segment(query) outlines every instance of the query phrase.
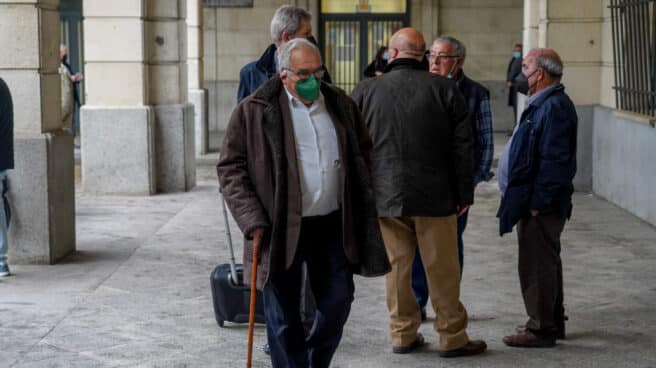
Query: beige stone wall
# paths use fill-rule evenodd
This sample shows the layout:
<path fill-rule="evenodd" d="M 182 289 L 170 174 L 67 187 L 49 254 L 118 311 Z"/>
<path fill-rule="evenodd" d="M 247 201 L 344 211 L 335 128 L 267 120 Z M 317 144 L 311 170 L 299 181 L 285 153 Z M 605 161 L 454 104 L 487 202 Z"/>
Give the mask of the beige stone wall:
<path fill-rule="evenodd" d="M 560 55 L 564 64 L 564 72 L 563 81 L 572 100 L 578 105 L 588 105 L 599 104 L 609 107 L 615 107 L 615 95 L 612 87 L 614 83 L 610 13 L 607 8 L 609 0 L 578 0 L 574 2 L 567 0 L 525 0 L 525 11 L 524 42 L 528 49 L 536 47 L 546 47 L 555 49 Z"/>
<path fill-rule="evenodd" d="M 523 0 L 439 0 L 439 9 L 438 32 L 442 35 L 451 35 L 462 41 L 467 46 L 467 55 L 465 70 L 469 76 L 476 80 L 491 81 L 505 81 L 507 69 L 514 43 L 521 42 L 522 36 Z M 425 35 L 426 38 L 431 40 L 439 34 Z"/>
<path fill-rule="evenodd" d="M 14 106 L 15 133 L 38 134 L 60 130 L 63 126 L 60 117 L 60 84 L 58 55 L 60 39 L 59 26 L 58 1 L 27 1 L 0 1 L 0 44 L 3 50 L 0 56 L 0 75 L 7 83 L 12 93 Z"/>
<path fill-rule="evenodd" d="M 205 8 L 203 12 L 204 17 L 203 30 L 203 35 L 205 42 L 205 66 L 204 70 L 205 80 L 214 81 L 239 81 L 239 69 L 245 64 L 259 57 L 263 51 L 271 42 L 270 31 L 270 22 L 275 10 L 280 6 L 291 2 L 280 0 L 254 0 L 254 8 Z"/>
<path fill-rule="evenodd" d="M 270 21 L 276 9 L 282 5 L 289 4 L 305 8 L 313 14 L 313 28 L 315 35 L 318 35 L 318 0 L 254 0 L 254 8 L 203 8 L 203 34 L 204 48 L 203 53 L 204 63 L 203 70 L 205 85 L 208 91 L 208 110 L 210 130 L 223 130 L 227 124 L 228 117 L 236 104 L 236 100 L 239 77 L 239 70 L 247 63 L 260 57 L 265 48 L 272 42 L 270 35 Z M 211 148 L 216 149 L 217 143 L 210 142 Z"/>
<path fill-rule="evenodd" d="M 600 103 L 602 60 L 602 37 L 603 9 L 602 2 L 598 0 L 549 0 L 545 11 L 541 12 L 540 17 L 541 28 L 545 28 L 541 37 L 546 37 L 546 46 L 555 49 L 561 56 L 565 67 L 564 71 L 563 82 L 568 89 L 568 93 L 575 103 L 579 105 Z"/>
<path fill-rule="evenodd" d="M 609 107 L 616 108 L 615 93 L 612 88 L 615 82 L 613 54 L 612 33 L 612 27 L 610 9 L 607 9 L 611 2 L 608 0 L 602 0 L 603 16 L 603 20 L 601 24 L 601 50 L 600 93 L 599 104 Z"/>

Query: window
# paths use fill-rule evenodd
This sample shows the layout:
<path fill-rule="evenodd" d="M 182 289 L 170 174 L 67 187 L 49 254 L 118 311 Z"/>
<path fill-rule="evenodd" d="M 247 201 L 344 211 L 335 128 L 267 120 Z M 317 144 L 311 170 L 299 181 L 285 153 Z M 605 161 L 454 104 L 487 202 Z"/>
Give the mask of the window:
<path fill-rule="evenodd" d="M 325 14 L 332 13 L 406 13 L 406 0 L 321 0 L 321 12 Z"/>
<path fill-rule="evenodd" d="M 656 117 L 656 4 L 656 0 L 610 0 L 610 4 L 612 28 L 614 68 L 615 76 L 616 105 L 618 109 Z"/>

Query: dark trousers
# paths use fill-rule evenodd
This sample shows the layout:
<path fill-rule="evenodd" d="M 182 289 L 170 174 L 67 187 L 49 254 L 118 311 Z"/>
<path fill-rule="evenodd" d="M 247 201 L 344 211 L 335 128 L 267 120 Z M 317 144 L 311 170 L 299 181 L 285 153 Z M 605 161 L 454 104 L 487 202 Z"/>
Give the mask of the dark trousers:
<path fill-rule="evenodd" d="M 354 293 L 353 274 L 343 249 L 341 227 L 341 216 L 339 212 L 324 216 L 306 217 L 302 219 L 298 248 L 295 260 L 289 269 L 276 275 L 265 287 L 263 293 L 268 340 L 273 367 L 299 368 L 310 367 L 316 368 L 328 367 L 341 339 L 344 325 L 348 317 Z M 305 335 L 301 318 L 300 304 L 303 262 L 306 262 L 309 282 L 316 306 L 316 313 L 313 325 L 308 336 Z"/>
<path fill-rule="evenodd" d="M 560 238 L 566 219 L 559 211 L 547 210 L 534 217 L 530 216 L 525 217 L 520 220 L 517 228 L 519 248 L 518 269 L 522 294 L 529 319 L 525 326 L 531 330 L 542 335 L 554 335 L 558 324 L 563 323 L 564 314 L 563 297 L 563 285 L 562 264 L 560 256 L 561 248 Z"/>
<path fill-rule="evenodd" d="M 413 263 L 412 276 L 412 286 L 415 296 L 420 307 L 425 307 L 429 298 L 428 286 L 427 284 L 426 275 L 420 255 L 417 249 Z M 457 235 L 458 253 L 460 268 L 460 274 L 462 277 L 462 271 L 464 258 L 463 253 L 463 241 L 462 236 L 466 228 L 468 215 L 468 209 L 464 214 L 457 218 Z"/>

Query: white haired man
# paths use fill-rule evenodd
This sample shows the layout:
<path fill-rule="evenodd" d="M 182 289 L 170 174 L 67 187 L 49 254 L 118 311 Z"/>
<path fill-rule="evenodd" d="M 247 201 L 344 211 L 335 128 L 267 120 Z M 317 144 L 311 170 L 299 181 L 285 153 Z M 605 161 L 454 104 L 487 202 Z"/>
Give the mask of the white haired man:
<path fill-rule="evenodd" d="M 372 145 L 357 106 L 344 92 L 320 80 L 324 73 L 318 48 L 306 39 L 295 39 L 285 44 L 279 51 L 278 77 L 270 79 L 254 93 L 243 100 L 233 112 L 225 136 L 217 169 L 222 190 L 227 204 L 246 238 L 244 251 L 245 279 L 250 279 L 252 248 L 251 238 L 262 237 L 262 250 L 257 276 L 257 287 L 263 291 L 267 333 L 273 367 L 328 367 L 340 341 L 354 295 L 353 272 L 368 276 L 382 275 L 390 269 L 378 223 L 368 167 L 368 153 Z M 309 335 L 305 337 L 299 309 L 302 265 L 306 262 L 311 289 L 316 301 L 316 317 Z"/>

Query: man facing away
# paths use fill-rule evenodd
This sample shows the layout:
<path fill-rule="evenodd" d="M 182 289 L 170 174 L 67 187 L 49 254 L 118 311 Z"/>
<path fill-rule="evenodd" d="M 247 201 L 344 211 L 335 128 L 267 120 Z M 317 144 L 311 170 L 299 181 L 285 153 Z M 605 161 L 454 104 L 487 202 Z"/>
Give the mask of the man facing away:
<path fill-rule="evenodd" d="M 470 121 L 474 138 L 474 186 L 483 181 L 488 181 L 493 175 L 490 169 L 492 164 L 494 147 L 493 140 L 492 118 L 489 99 L 489 91 L 483 86 L 467 77 L 462 69 L 466 55 L 466 49 L 463 43 L 452 37 L 444 36 L 434 39 L 429 56 L 430 72 L 455 81 L 457 86 L 465 98 L 470 117 Z M 412 281 L 413 289 L 422 312 L 422 320 L 425 319 L 425 308 L 428 298 L 428 288 L 424 269 L 418 252 L 414 259 Z M 461 275 L 463 266 L 463 233 L 467 225 L 468 208 L 457 219 L 457 233 L 458 253 Z"/>
<path fill-rule="evenodd" d="M 13 105 L 11 95 L 7 85 L 0 77 L 0 277 L 5 277 L 10 275 L 7 256 L 8 250 L 8 237 L 7 235 L 10 217 L 10 210 L 7 197 L 8 185 L 7 171 L 14 168 L 13 137 Z"/>
<path fill-rule="evenodd" d="M 573 178 L 576 172 L 577 117 L 575 108 L 560 82 L 563 70 L 562 62 L 556 51 L 549 49 L 532 49 L 524 59 L 518 87 L 520 93 L 528 94 L 527 106 L 511 139 L 507 144 L 499 163 L 499 187 L 502 198 L 498 213 L 501 235 L 511 231 L 514 225 L 518 224 L 517 230 L 519 247 L 518 266 L 520 283 L 525 306 L 529 318 L 525 325 L 520 326 L 514 335 L 506 336 L 503 340 L 506 345 L 520 347 L 554 347 L 557 339 L 565 338 L 565 319 L 563 301 L 563 282 L 560 239 L 566 220 L 570 217 L 572 209 Z"/>
<path fill-rule="evenodd" d="M 424 56 L 425 44 L 422 34 L 412 28 L 403 28 L 394 34 L 389 42 L 390 61 L 384 75 L 362 81 L 353 92 L 353 98 L 363 112 L 374 146 L 372 153 L 372 174 L 380 225 L 392 270 L 386 277 L 387 304 L 390 316 L 390 329 L 394 353 L 409 353 L 424 344 L 423 336 L 418 331 L 421 321 L 419 306 L 412 291 L 411 282 L 413 260 L 418 248 L 426 270 L 431 301 L 437 316 L 434 327 L 440 336 L 439 353 L 443 358 L 479 354 L 486 350 L 486 342 L 470 340 L 466 332 L 468 314 L 460 301 L 460 270 L 457 253 L 456 214 L 466 209 L 473 201 L 473 155 L 471 127 L 464 98 L 453 82 L 428 72 L 421 63 Z"/>
<path fill-rule="evenodd" d="M 246 64 L 240 71 L 240 80 L 238 90 L 237 101 L 239 102 L 252 93 L 277 73 L 277 60 L 276 55 L 278 47 L 279 48 L 292 39 L 299 38 L 304 38 L 316 45 L 316 41 L 312 35 L 311 14 L 305 10 L 301 8 L 289 5 L 284 5 L 277 9 L 271 21 L 270 32 L 273 42 L 264 52 L 259 59 Z M 329 74 L 325 71 L 322 80 L 332 84 Z"/>
<path fill-rule="evenodd" d="M 318 48 L 304 38 L 288 41 L 279 51 L 279 77 L 273 78 L 239 104 L 232 114 L 225 136 L 217 169 L 226 202 L 246 238 L 244 254 L 245 279 L 250 279 L 253 237 L 263 236 L 256 286 L 263 291 L 266 326 L 273 367 L 328 367 L 341 339 L 344 324 L 348 317 L 354 293 L 353 272 L 368 276 L 382 275 L 390 270 L 378 224 L 371 182 L 367 164 L 371 143 L 357 106 L 340 90 L 319 80 L 324 72 Z M 301 289 L 301 264 L 307 262 L 310 285 L 316 301 L 316 316 L 309 336 L 305 336 L 299 309 Z"/>

